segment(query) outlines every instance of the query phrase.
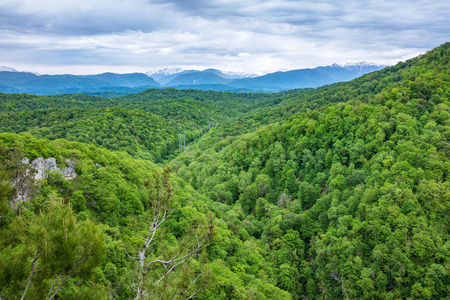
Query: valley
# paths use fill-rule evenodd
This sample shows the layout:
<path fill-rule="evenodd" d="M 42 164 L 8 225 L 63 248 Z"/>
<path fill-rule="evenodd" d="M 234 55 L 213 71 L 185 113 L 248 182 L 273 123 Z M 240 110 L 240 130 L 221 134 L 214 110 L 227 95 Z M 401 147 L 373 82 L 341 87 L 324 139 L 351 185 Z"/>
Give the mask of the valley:
<path fill-rule="evenodd" d="M 28 73 L 0 72 L 0 113 L 0 299 L 140 299 L 386 299 L 445 299 L 450 293 L 450 42 L 419 56 L 386 68 L 336 70 L 331 67 L 275 73 L 258 77 L 224 78 L 211 71 L 186 72 L 175 78 L 130 73 L 128 79 L 108 73 L 86 77 L 58 76 L 61 86 L 36 83 L 29 95 L 24 86 L 13 85 L 19 79 L 30 87 L 38 76 Z M 34 180 L 35 171 L 28 161 L 53 158 L 60 169 L 73 168 L 77 175 L 67 179 L 58 171 L 47 171 L 44 179 Z M 186 148 L 180 151 L 179 136 L 182 132 L 186 138 Z M 296 85 L 285 77 L 307 82 L 304 86 Z M 92 93 L 81 94 L 95 82 L 96 86 Z M 72 86 L 63 83 L 70 78 Z M 207 90 L 215 85 L 218 91 Z"/>

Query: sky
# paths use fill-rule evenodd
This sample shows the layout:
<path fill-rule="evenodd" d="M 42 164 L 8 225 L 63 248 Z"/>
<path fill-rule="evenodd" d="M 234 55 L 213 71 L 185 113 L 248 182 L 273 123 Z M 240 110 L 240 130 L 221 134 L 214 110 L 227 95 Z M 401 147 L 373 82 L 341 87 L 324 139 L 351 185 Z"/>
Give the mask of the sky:
<path fill-rule="evenodd" d="M 261 73 L 279 70 L 290 70 L 348 62 L 349 63 L 365 61 L 389 65 L 411 58 L 449 41 L 450 31 L 450 1 L 412 0 L 378 0 L 374 1 L 358 0 L 267 0 L 57 0 L 0 0 L 0 65 L 45 74 L 93 74 L 105 72 L 127 73 L 156 71 L 165 67 L 181 67 L 185 69 L 199 69 L 214 68 L 231 71 Z"/>

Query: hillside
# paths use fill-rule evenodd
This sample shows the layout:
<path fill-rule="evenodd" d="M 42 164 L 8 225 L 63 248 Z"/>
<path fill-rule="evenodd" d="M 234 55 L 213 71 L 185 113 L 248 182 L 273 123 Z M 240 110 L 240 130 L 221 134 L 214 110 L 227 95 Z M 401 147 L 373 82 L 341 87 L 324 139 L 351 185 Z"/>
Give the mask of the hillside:
<path fill-rule="evenodd" d="M 175 155 L 179 148 L 179 132 L 185 132 L 185 139 L 188 144 L 198 138 L 212 127 L 233 117 L 277 103 L 284 94 L 259 95 L 253 94 L 206 92 L 196 90 L 150 89 L 144 92 L 117 98 L 106 98 L 83 95 L 69 94 L 54 97 L 44 96 L 0 94 L 0 132 L 28 132 L 39 138 L 55 139 L 62 138 L 72 141 L 78 141 L 117 151 L 125 151 L 134 156 L 151 160 L 160 163 Z"/>
<path fill-rule="evenodd" d="M 157 89 L 115 98 L 106 98 L 71 94 L 56 97 L 0 94 L 0 165 L 0 289 L 17 299 L 28 290 L 29 297 L 41 298 L 53 291 L 53 283 L 62 283 L 58 298 L 134 299 L 142 286 L 150 298 L 186 299 L 193 295 L 201 299 L 446 299 L 450 293 L 450 74 L 450 42 L 423 55 L 345 83 L 338 83 L 315 89 L 295 90 L 273 94 L 204 92 L 196 90 Z M 34 179 L 33 163 L 38 157 L 54 159 L 59 168 L 73 168 L 74 178 L 65 179 L 57 169 L 38 181 Z M 165 153 L 171 147 L 176 148 L 179 127 L 191 134 L 186 151 Z M 164 216 L 154 240 L 151 234 L 156 216 Z M 169 163 L 171 173 L 157 165 L 152 161 Z M 139 258 L 145 248 L 144 260 L 150 266 L 143 268 Z"/>
<path fill-rule="evenodd" d="M 293 95 L 275 107 L 246 118 L 247 123 L 272 123 L 246 134 L 231 138 L 227 132 L 233 127 L 234 133 L 241 120 L 226 126 L 218 126 L 200 140 L 197 147 L 177 158 L 172 164 L 180 177 L 186 180 L 195 188 L 215 201 L 212 211 L 218 213 L 239 208 L 242 217 L 227 220 L 230 228 L 243 237 L 247 234 L 257 239 L 268 257 L 273 257 L 273 268 L 284 271 L 278 276 L 278 286 L 288 291 L 296 298 L 371 298 L 446 297 L 449 292 L 449 225 L 447 215 L 450 211 L 450 155 L 449 132 L 450 108 L 449 97 L 450 87 L 449 66 L 450 44 L 445 44 L 423 56 L 348 83 Z M 278 111 L 301 110 L 306 106 L 319 108 L 281 117 Z M 362 82 L 372 83 L 368 95 L 360 87 Z M 217 142 L 210 143 L 211 136 L 218 136 Z"/>
<path fill-rule="evenodd" d="M 29 274 L 28 261 L 33 259 L 32 249 L 42 249 L 41 244 L 47 238 L 39 233 L 44 229 L 48 232 L 49 244 L 47 252 L 36 260 L 40 268 L 47 271 L 38 273 L 30 293 L 36 298 L 42 298 L 43 288 L 46 294 L 57 271 L 72 279 L 61 292 L 62 297 L 83 297 L 99 299 L 106 299 L 110 296 L 123 299 L 134 298 L 129 282 L 137 281 L 135 261 L 130 254 L 137 254 L 142 244 L 140 237 L 146 230 L 151 214 L 149 207 L 152 202 L 152 189 L 148 180 L 155 180 L 154 171 L 163 171 L 151 162 L 135 159 L 123 152 L 114 152 L 77 142 L 39 140 L 27 134 L 0 134 L 1 175 L 0 214 L 0 247 L 0 282 L 9 295 L 21 294 Z M 153 250 L 158 255 L 183 253 L 196 239 L 205 235 L 205 230 L 199 229 L 195 235 L 191 226 L 208 224 L 208 210 L 206 203 L 210 200 L 196 192 L 182 180 L 172 176 L 170 183 L 174 190 L 173 217 L 157 232 L 158 243 Z M 263 299 L 290 299 L 288 294 L 267 281 L 263 283 L 259 280 L 243 281 L 232 270 L 232 266 L 221 259 L 207 260 L 204 248 L 200 257 L 186 264 L 183 274 L 193 280 L 200 272 L 204 273 L 202 282 L 187 289 L 192 293 L 207 288 L 205 297 L 219 299 L 224 295 L 243 297 L 258 290 Z M 213 253 L 229 253 L 228 257 L 237 261 L 247 257 L 259 259 L 252 271 L 271 276 L 264 267 L 267 263 L 256 250 L 245 246 L 249 244 L 235 236 L 220 219 L 214 218 Z M 56 163 L 64 169 L 64 161 L 70 160 L 76 164 L 76 178 L 67 180 L 56 171 L 47 173 L 47 177 L 39 181 L 33 180 L 34 170 L 23 160 L 24 156 L 31 161 L 39 157 L 56 159 Z M 20 212 L 28 218 L 18 218 L 8 204 L 8 199 L 13 199 L 17 189 L 33 200 L 20 205 Z M 175 275 L 168 277 L 172 284 L 158 289 L 170 293 L 178 291 L 186 284 Z M 66 268 L 77 261 L 89 249 L 89 265 L 77 266 L 76 273 L 68 272 Z M 10 183 L 18 179 L 27 184 L 25 191 Z M 163 270 L 155 269 L 150 281 L 163 274 Z M 70 253 L 64 239 L 77 244 Z M 63 240 L 60 248 L 53 242 L 59 239 Z M 85 235 L 77 237 L 77 230 Z M 59 232 L 57 226 L 65 231 Z"/>
<path fill-rule="evenodd" d="M 109 108 L 71 109 L 53 109 L 26 111 L 18 113 L 1 114 L 0 127 L 0 132 L 11 132 L 18 133 L 27 131 L 37 137 L 52 140 L 63 138 L 69 141 L 76 141 L 94 145 L 117 151 L 125 151 L 131 155 L 151 160 L 157 162 L 161 161 L 163 157 L 169 156 L 178 145 L 177 127 L 156 115 L 139 110 L 131 110 L 115 107 Z M 188 141 L 192 140 L 194 132 L 187 132 Z"/>

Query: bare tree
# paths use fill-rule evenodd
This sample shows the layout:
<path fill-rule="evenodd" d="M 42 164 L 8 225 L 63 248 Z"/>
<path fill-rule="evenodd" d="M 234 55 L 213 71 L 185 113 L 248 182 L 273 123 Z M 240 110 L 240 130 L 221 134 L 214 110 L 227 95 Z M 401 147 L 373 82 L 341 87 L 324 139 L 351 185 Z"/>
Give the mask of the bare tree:
<path fill-rule="evenodd" d="M 193 241 L 189 247 L 175 254 L 163 254 L 156 256 L 153 247 L 156 240 L 156 233 L 161 230 L 162 224 L 171 216 L 174 211 L 173 198 L 173 192 L 169 181 L 170 173 L 170 167 L 165 167 L 162 173 L 156 172 L 154 179 L 147 184 L 150 191 L 149 203 L 151 216 L 147 231 L 145 236 L 139 235 L 143 242 L 142 246 L 137 257 L 133 257 L 138 263 L 139 268 L 136 282 L 131 284 L 131 288 L 137 293 L 135 299 L 161 298 L 182 299 L 192 299 L 198 291 L 192 289 L 199 279 L 205 273 L 202 271 L 198 272 L 193 279 L 189 279 L 190 273 L 187 265 L 184 269 L 179 266 L 199 254 L 202 248 L 210 237 L 214 226 L 212 224 L 212 216 L 210 213 L 208 225 L 196 225 L 195 218 L 192 226 L 193 232 Z M 172 288 L 169 292 L 166 288 L 170 285 L 168 280 L 169 275 L 177 273 L 176 277 L 184 277 L 184 283 L 178 288 Z M 176 272 L 181 268 L 181 272 Z M 152 276 L 148 275 L 153 272 Z"/>

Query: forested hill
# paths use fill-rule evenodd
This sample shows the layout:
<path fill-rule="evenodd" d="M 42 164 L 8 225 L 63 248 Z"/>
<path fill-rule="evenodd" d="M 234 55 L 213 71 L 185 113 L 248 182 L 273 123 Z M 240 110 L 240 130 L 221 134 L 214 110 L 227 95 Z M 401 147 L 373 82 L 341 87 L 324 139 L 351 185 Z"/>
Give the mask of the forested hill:
<path fill-rule="evenodd" d="M 0 94 L 0 132 L 29 132 L 38 137 L 52 140 L 60 138 L 92 144 L 112 150 L 125 151 L 134 156 L 158 162 L 163 162 L 178 152 L 179 132 L 184 133 L 188 144 L 216 125 L 231 118 L 268 106 L 273 106 L 289 93 L 266 94 L 225 93 L 207 91 L 166 89 L 150 89 L 141 93 L 115 98 L 106 98 L 76 94 L 68 94 L 57 96 L 38 96 L 23 94 Z"/>
<path fill-rule="evenodd" d="M 241 217 L 225 218 L 235 233 L 256 238 L 268 257 L 274 258 L 273 267 L 284 272 L 277 277 L 280 285 L 297 297 L 322 298 L 442 298 L 449 294 L 450 248 L 449 234 L 450 192 L 449 172 L 450 168 L 450 108 L 449 43 L 423 56 L 345 84 L 331 86 L 312 91 L 304 91 L 265 111 L 215 128 L 198 142 L 198 147 L 177 158 L 172 164 L 178 175 L 186 180 L 195 188 L 216 202 L 209 208 L 223 217 L 229 209 L 241 211 Z M 274 123 L 239 137 L 239 130 L 247 130 L 267 123 Z M 210 135 L 216 137 L 217 143 L 210 143 Z M 298 239 L 293 241 L 293 234 L 298 234 Z M 238 135 L 230 138 L 229 132 Z M 312 110 L 307 107 L 319 107 Z"/>
<path fill-rule="evenodd" d="M 0 133 L 0 290 L 3 298 L 43 298 L 54 293 L 63 299 L 136 299 L 143 292 L 151 299 L 254 299 L 446 299 L 450 293 L 450 42 L 423 55 L 348 82 L 315 89 L 292 91 L 273 95 L 164 90 L 149 90 L 139 94 L 110 99 L 75 95 L 45 97 L 2 95 L 2 131 L 28 133 Z M 174 123 L 201 130 L 184 152 L 169 157 L 172 175 L 136 154 L 145 147 L 150 153 L 168 135 L 178 133 Z M 40 158 L 54 158 L 58 166 L 64 169 L 74 164 L 75 178 L 66 179 L 56 170 L 40 180 L 33 180 L 34 170 L 25 162 Z M 173 208 L 173 213 L 156 231 L 155 239 L 151 236 L 154 216 L 166 215 Z M 110 147 L 91 140 L 103 134 Z M 86 139 L 82 142 L 69 142 L 70 135 Z M 146 246 L 144 261 L 148 263 L 144 269 L 139 258 Z M 66 132 L 64 139 L 51 140 L 57 133 Z M 25 202 L 17 202 L 17 192 L 27 197 Z M 25 101 L 16 104 L 14 97 L 24 97 Z M 158 214 L 157 207 L 168 204 Z M 150 140 L 146 144 L 134 137 Z M 112 147 L 131 152 L 132 156 Z"/>
<path fill-rule="evenodd" d="M 417 57 L 379 71 L 370 73 L 348 82 L 329 85 L 315 89 L 307 89 L 292 91 L 282 97 L 283 101 L 277 105 L 265 108 L 253 114 L 249 113 L 229 122 L 222 123 L 225 127 L 220 131 L 212 132 L 212 137 L 208 137 L 208 146 L 225 138 L 253 131 L 264 125 L 282 121 L 298 113 L 323 107 L 331 103 L 347 102 L 356 99 L 365 103 L 372 101 L 376 98 L 385 97 L 391 88 L 404 88 L 409 89 L 413 92 L 412 96 L 419 101 L 419 106 L 425 105 L 424 99 L 430 97 L 431 91 L 435 88 L 434 77 L 437 77 L 436 81 L 446 76 L 448 63 L 448 42 L 423 56 Z"/>

